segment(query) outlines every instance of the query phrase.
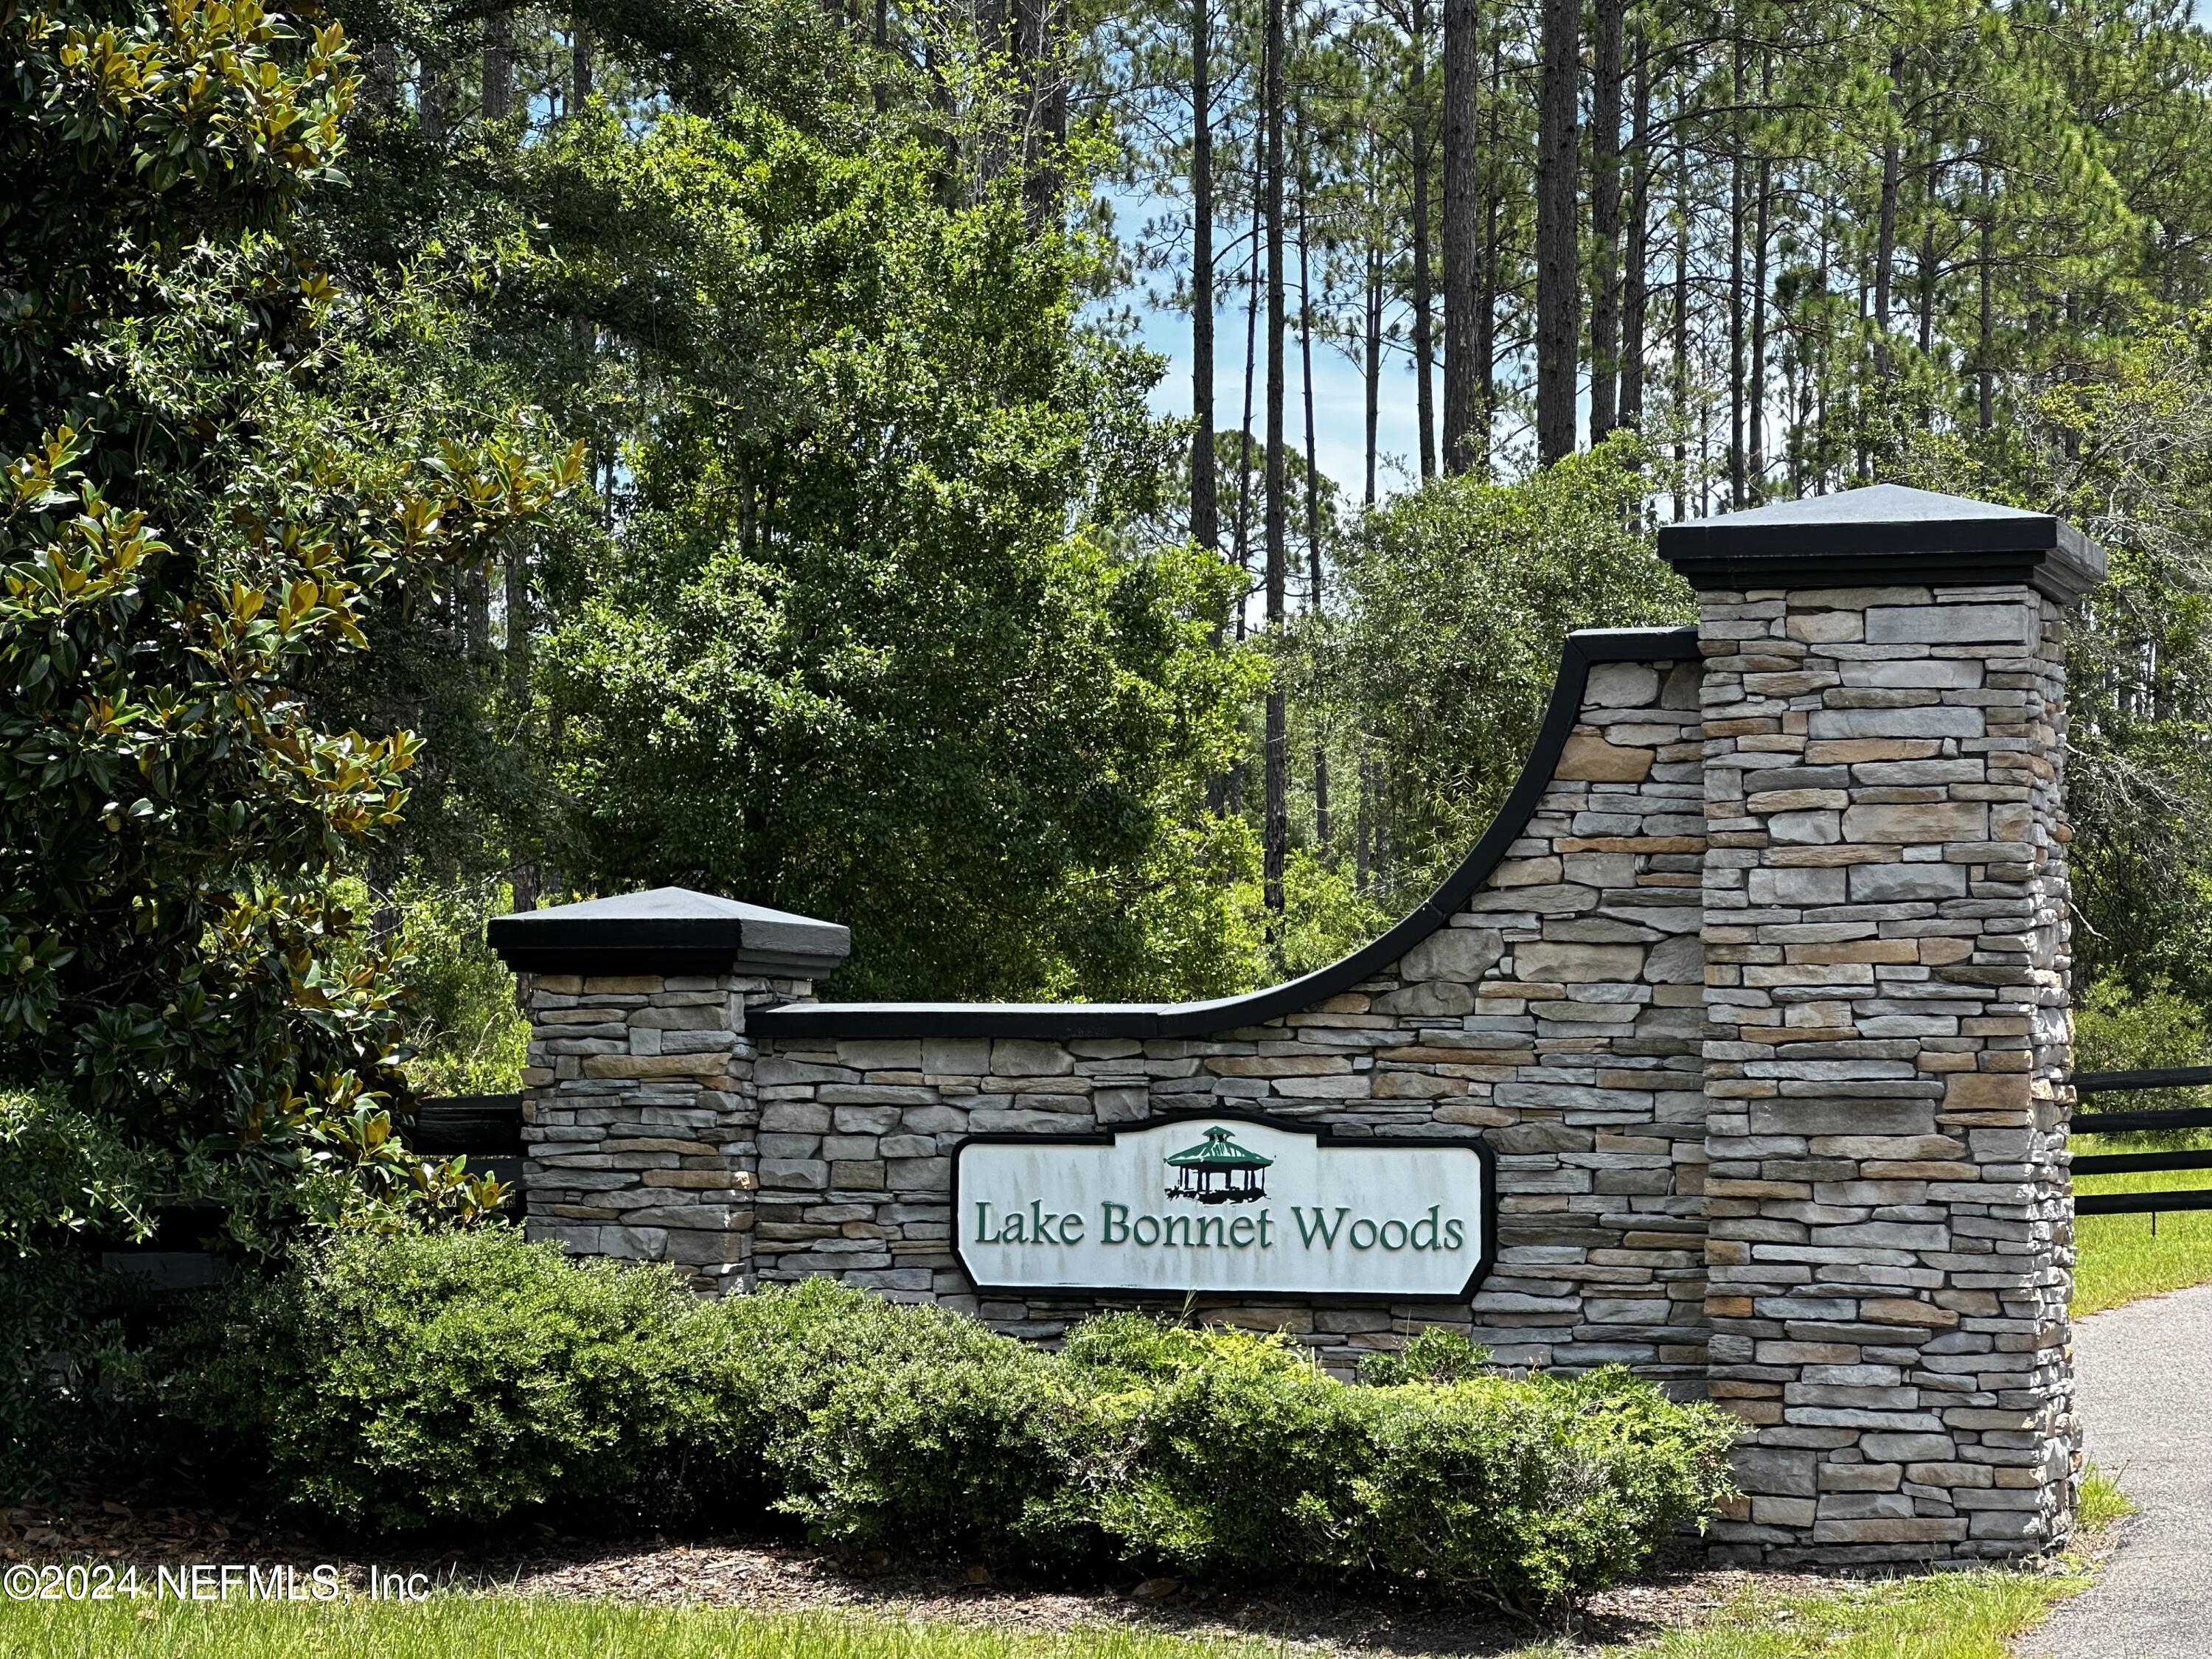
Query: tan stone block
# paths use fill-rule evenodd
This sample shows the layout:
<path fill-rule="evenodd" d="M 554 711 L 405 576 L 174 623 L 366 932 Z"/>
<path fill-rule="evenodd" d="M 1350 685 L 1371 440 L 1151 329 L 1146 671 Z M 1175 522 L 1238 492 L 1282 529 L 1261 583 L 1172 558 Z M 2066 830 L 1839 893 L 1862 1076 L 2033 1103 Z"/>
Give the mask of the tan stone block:
<path fill-rule="evenodd" d="M 650 1188 L 695 1190 L 719 1190 L 733 1188 L 736 1184 L 729 1170 L 675 1170 L 647 1171 L 641 1178 L 639 1185 Z"/>
<path fill-rule="evenodd" d="M 1860 1319 L 1875 1324 L 1921 1326 L 1930 1328 L 1948 1328 L 1960 1323 L 1960 1316 L 1955 1311 L 1909 1297 L 1873 1297 L 1860 1303 Z"/>
<path fill-rule="evenodd" d="M 649 994 L 663 989 L 664 981 L 659 975 L 635 975 L 588 976 L 583 981 L 583 994 Z"/>
<path fill-rule="evenodd" d="M 1774 813 L 1844 808 L 1850 803 L 1849 792 L 1839 789 L 1793 789 L 1760 792 L 1749 794 L 1743 803 L 1745 810 L 1752 813 Z"/>
<path fill-rule="evenodd" d="M 1849 642 L 1860 641 L 1863 636 L 1864 612 L 1853 611 L 1802 611 L 1789 616 L 1784 625 L 1790 638 L 1808 642 Z"/>
<path fill-rule="evenodd" d="M 1487 879 L 1491 887 L 1514 887 L 1553 884 L 1561 880 L 1562 868 L 1560 859 L 1554 856 L 1505 860 L 1495 867 Z"/>
<path fill-rule="evenodd" d="M 1784 945 L 1785 960 L 1814 964 L 1871 963 L 1907 963 L 1920 960 L 1913 940 L 1869 939 L 1840 944 Z"/>
<path fill-rule="evenodd" d="M 1929 738 L 1856 738 L 1811 740 L 1805 744 L 1805 759 L 1808 764 L 1850 764 L 1930 758 L 1942 753 L 1942 740 Z"/>
<path fill-rule="evenodd" d="M 1973 944 L 1968 939 L 1947 938 L 1924 938 L 1917 940 L 1917 960 L 1927 965 L 1945 965 L 1965 960 L 1972 954 Z"/>
<path fill-rule="evenodd" d="M 1464 1083 L 1420 1072 L 1381 1071 L 1374 1074 L 1370 1091 L 1371 1097 L 1379 1099 L 1434 1099 L 1466 1093 Z"/>
<path fill-rule="evenodd" d="M 1947 1079 L 1943 1109 L 2027 1109 L 2031 1096 L 2029 1075 L 2021 1073 L 1973 1072 L 1953 1073 Z"/>
<path fill-rule="evenodd" d="M 1916 1063 L 1920 1071 L 1930 1073 L 1970 1072 L 1976 1069 L 1976 1056 L 1970 1053 L 1926 1052 L 1919 1055 Z"/>
<path fill-rule="evenodd" d="M 686 1077 L 716 1079 L 723 1075 L 726 1056 L 720 1054 L 687 1055 L 594 1055 L 583 1058 L 582 1076 L 606 1079 L 641 1079 Z"/>
<path fill-rule="evenodd" d="M 1635 981 L 1643 970 L 1645 953 L 1643 945 L 1546 941 L 1521 944 L 1515 946 L 1516 971 L 1525 979 L 1560 984 Z"/>
<path fill-rule="evenodd" d="M 1347 1057 L 1327 1054 L 1289 1054 L 1282 1055 L 1222 1055 L 1207 1058 L 1205 1068 L 1217 1075 L 1261 1078 L 1327 1075 L 1350 1072 L 1352 1065 Z"/>
<path fill-rule="evenodd" d="M 1842 817 L 1844 838 L 1851 842 L 1911 844 L 1982 841 L 1987 836 L 1988 810 L 1984 803 L 1946 801 L 1893 805 L 1863 805 L 1847 809 Z"/>
<path fill-rule="evenodd" d="M 1483 1104 L 1472 1100 L 1448 1099 L 1438 1102 L 1433 1115 L 1437 1122 L 1471 1127 L 1505 1127 L 1516 1121 L 1516 1114 L 1509 1110 Z"/>
<path fill-rule="evenodd" d="M 1578 732 L 1568 738 L 1553 775 L 1562 780 L 1640 782 L 1649 775 L 1655 758 L 1652 750 L 1615 745 L 1601 737 Z"/>

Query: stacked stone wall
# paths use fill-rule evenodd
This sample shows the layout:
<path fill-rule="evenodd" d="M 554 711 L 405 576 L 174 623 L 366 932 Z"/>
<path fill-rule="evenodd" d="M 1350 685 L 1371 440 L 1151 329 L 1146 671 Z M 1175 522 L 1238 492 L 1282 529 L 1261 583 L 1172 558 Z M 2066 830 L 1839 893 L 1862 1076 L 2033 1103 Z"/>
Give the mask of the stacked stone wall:
<path fill-rule="evenodd" d="M 2070 1524 L 2075 1456 L 2065 1311 L 2072 1255 L 2063 1133 L 2068 1109 L 2067 902 L 2060 811 L 2063 662 L 2062 613 L 2026 585 L 1707 593 L 1704 614 L 1707 854 L 1705 865 L 1711 1392 L 1752 1425 L 1738 1468 L 1748 1498 L 1717 1534 L 1727 1558 L 1871 1561 L 2015 1553 L 2057 1540 Z"/>
<path fill-rule="evenodd" d="M 999 1329 L 1046 1340 L 1111 1298 L 977 1296 L 954 1259 L 948 1198 L 954 1146 L 969 1133 L 1080 1133 L 1177 1110 L 1233 1108 L 1326 1127 L 1335 1135 L 1403 1139 L 1481 1133 L 1497 1154 L 1498 1260 L 1471 1304 L 1376 1302 L 1365 1306 L 1201 1297 L 1208 1316 L 1291 1331 L 1339 1368 L 1429 1323 L 1467 1328 L 1511 1364 L 1573 1369 L 1619 1360 L 1694 1394 L 1704 1371 L 1700 894 L 1704 821 L 1698 665 L 1672 660 L 1591 665 L 1577 717 L 1533 811 L 1499 863 L 1446 924 L 1376 975 L 1295 1014 L 1193 1038 L 778 1037 L 763 1021 L 757 1072 L 760 1137 L 752 1269 L 763 1281 L 829 1273 L 884 1292 L 969 1309 Z"/>
<path fill-rule="evenodd" d="M 747 1006 L 806 994 L 807 982 L 728 975 L 693 977 L 529 975 L 524 995 L 533 1030 L 524 1076 L 530 1235 L 559 1241 L 578 1254 L 670 1263 L 709 1295 L 742 1286 L 750 1271 L 757 1114 L 753 1086 L 754 1047 L 743 1030 Z"/>
<path fill-rule="evenodd" d="M 2062 601 L 2100 578 L 2102 554 L 2054 519 L 1886 486 L 1662 530 L 1660 550 L 1700 591 L 1700 629 L 1576 636 L 1529 769 L 1467 866 L 1384 941 L 1313 979 L 1218 1005 L 1119 1009 L 813 1005 L 806 980 L 844 957 L 842 927 L 672 889 L 503 921 L 534 1022 L 526 1103 L 531 1230 L 584 1253 L 673 1262 L 708 1293 L 818 1274 L 971 1311 L 999 1329 L 1048 1342 L 1114 1297 L 980 1293 L 957 1265 L 950 1202 L 955 1150 L 969 1134 L 1088 1134 L 1179 1111 L 1256 1112 L 1350 1139 L 1482 1139 L 1495 1160 L 1497 1257 L 1470 1301 L 1198 1297 L 1206 1316 L 1290 1332 L 1340 1370 L 1432 1323 L 1468 1330 L 1510 1365 L 1568 1370 L 1617 1360 L 1741 1416 L 1741 1501 L 1714 1534 L 1723 1560 L 1862 1565 L 2017 1555 L 2056 1546 L 2069 1533 L 2081 1473 L 2066 1312 L 2074 1258 L 2065 1133 L 2070 1107 Z M 610 960 L 659 969 L 593 976 Z"/>

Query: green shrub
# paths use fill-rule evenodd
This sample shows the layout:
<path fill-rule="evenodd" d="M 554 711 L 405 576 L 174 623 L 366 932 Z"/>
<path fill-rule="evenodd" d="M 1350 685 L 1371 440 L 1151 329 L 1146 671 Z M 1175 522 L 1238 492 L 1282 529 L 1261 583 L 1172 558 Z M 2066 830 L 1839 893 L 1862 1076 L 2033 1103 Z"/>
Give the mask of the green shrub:
<path fill-rule="evenodd" d="M 1370 1386 L 1348 1388 L 1328 1379 L 1284 1337 L 1168 1327 L 1133 1315 L 1094 1319 L 1071 1335 L 1067 1361 L 1121 1389 L 1101 1415 L 1120 1440 L 1103 1448 L 1117 1470 L 1100 1497 L 1101 1523 L 1127 1554 L 1196 1572 L 1324 1573 L 1370 1571 L 1533 1607 L 1569 1599 L 1634 1573 L 1679 1527 L 1701 1522 L 1729 1487 L 1727 1450 L 1739 1425 L 1710 1407 L 1681 1406 L 1616 1367 L 1571 1380 L 1481 1376 L 1487 1352 L 1456 1332 L 1427 1331 L 1364 1369 Z"/>
<path fill-rule="evenodd" d="M 1328 1377 L 1288 1338 L 1109 1315 L 1078 1326 L 1056 1355 L 991 1333 L 966 1315 L 897 1304 L 823 1279 L 702 1304 L 663 1270 L 576 1263 L 500 1227 L 471 1234 L 344 1237 L 283 1277 L 222 1293 L 175 1356 L 161 1395 L 169 1413 L 237 1466 L 263 1468 L 278 1501 L 304 1516 L 377 1532 L 498 1521 L 538 1508 L 612 1519 L 680 1517 L 706 1503 L 793 1517 L 823 1540 L 912 1555 L 1068 1569 L 1109 1565 L 1278 1580 L 1368 1575 L 1440 1585 L 1528 1607 L 1568 1599 L 1633 1572 L 1672 1531 L 1702 1520 L 1725 1491 L 1732 1419 L 1677 1403 L 1616 1369 L 1568 1382 L 1480 1375 L 1486 1355 L 1462 1336 L 1430 1333 L 1370 1370 L 1388 1383 L 1352 1387 Z"/>
<path fill-rule="evenodd" d="M 973 1319 L 931 1306 L 898 1304 L 822 1279 L 725 1301 L 717 1310 L 732 1349 L 731 1441 L 759 1460 L 780 1492 L 774 1507 L 804 1522 L 815 1536 L 857 1546 L 923 1551 L 970 1559 L 1064 1560 L 1087 1552 L 1094 1540 L 1067 1480 L 1083 1437 L 1086 1406 L 1051 1356 L 989 1332 Z"/>
<path fill-rule="evenodd" d="M 407 992 L 400 1005 L 406 1041 L 413 1051 L 404 1066 L 411 1086 L 426 1096 L 503 1092 L 520 1088 L 530 1027 L 518 1001 L 514 975 L 486 942 L 487 922 L 514 909 L 513 885 L 504 881 L 446 878 L 414 872 L 400 883 L 392 897 L 400 910 L 399 936 Z"/>
<path fill-rule="evenodd" d="M 1364 1544 L 1371 1564 L 1387 1576 L 1484 1593 L 1515 1607 L 1538 1607 L 1600 1589 L 1634 1574 L 1662 1540 L 1684 1525 L 1702 1522 L 1729 1484 L 1728 1449 L 1740 1426 L 1717 1411 L 1673 1403 L 1657 1387 L 1611 1366 L 1579 1378 L 1480 1379 L 1435 1386 L 1417 1383 L 1373 1390 L 1356 1485 Z"/>
<path fill-rule="evenodd" d="M 1066 1348 L 1066 1362 L 1101 1389 L 1098 1437 L 1092 1448 L 1099 1524 L 1125 1553 L 1187 1571 L 1264 1573 L 1347 1565 L 1353 1530 L 1352 1485 L 1359 1447 L 1358 1414 L 1347 1408 L 1352 1390 L 1329 1378 L 1283 1336 L 1167 1326 L 1139 1316 L 1114 1314 L 1078 1327 Z"/>
<path fill-rule="evenodd" d="M 443 1523 L 495 1522 L 534 1504 L 617 1518 L 689 1501 L 702 1465 L 726 1478 L 714 1453 L 726 1356 L 708 1312 L 665 1269 L 568 1261 L 554 1245 L 526 1243 L 513 1228 L 465 1233 L 341 1236 L 302 1258 L 295 1271 L 270 1280 L 251 1279 L 213 1297 L 206 1316 L 178 1351 L 162 1392 L 172 1415 L 264 1464 L 282 1506 L 343 1528 L 398 1532 Z"/>
<path fill-rule="evenodd" d="M 138 1444 L 130 1384 L 137 1361 L 130 1330 L 149 1300 L 142 1282 L 102 1268 L 96 1261 L 70 1249 L 0 1257 L 0 1504 L 52 1499 L 68 1485 L 125 1458 Z"/>
<path fill-rule="evenodd" d="M 68 1478 L 112 1457 L 131 1443 L 131 1422 L 123 1383 L 132 1360 L 125 1322 L 140 1312 L 145 1297 L 138 1282 L 105 1270 L 76 1247 L 79 1235 L 143 1238 L 151 1231 L 156 1199 L 172 1179 L 168 1161 L 125 1139 L 108 1120 L 75 1109 L 56 1091 L 0 1091 L 0 1502 L 52 1498 Z"/>
<path fill-rule="evenodd" d="M 1492 1363 L 1491 1351 L 1457 1331 L 1431 1326 L 1408 1339 L 1398 1352 L 1377 1352 L 1362 1358 L 1358 1372 L 1360 1382 L 1373 1386 L 1393 1386 L 1413 1382 L 1450 1383 L 1484 1375 Z"/>

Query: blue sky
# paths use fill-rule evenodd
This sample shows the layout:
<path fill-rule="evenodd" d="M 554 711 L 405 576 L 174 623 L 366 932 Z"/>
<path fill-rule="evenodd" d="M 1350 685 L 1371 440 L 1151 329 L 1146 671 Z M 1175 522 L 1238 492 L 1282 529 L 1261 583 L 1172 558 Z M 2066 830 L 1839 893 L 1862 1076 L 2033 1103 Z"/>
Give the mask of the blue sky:
<path fill-rule="evenodd" d="M 1359 369 L 1336 345 L 1316 339 L 1314 350 L 1316 444 L 1321 470 L 1340 485 L 1340 500 L 1356 508 L 1363 491 L 1364 461 L 1364 382 Z M 1413 377 L 1403 359 L 1386 360 L 1378 426 L 1378 495 L 1388 496 L 1418 474 L 1418 427 Z M 1142 342 L 1170 361 L 1170 371 L 1153 393 L 1152 405 L 1163 413 L 1188 416 L 1191 409 L 1191 331 L 1189 317 L 1178 310 L 1148 307 L 1141 283 L 1124 296 L 1137 314 Z M 1218 313 L 1216 327 L 1216 421 L 1218 430 L 1232 431 L 1241 423 L 1247 318 L 1241 294 Z M 1105 195 L 1123 238 L 1132 240 L 1147 216 L 1179 210 L 1178 205 L 1130 194 Z M 1285 432 L 1292 446 L 1303 446 L 1304 430 L 1300 370 L 1294 331 L 1287 336 Z M 1253 392 L 1255 434 L 1264 426 L 1265 335 L 1259 340 Z M 1216 239 L 1224 249 L 1231 236 L 1225 229 Z"/>

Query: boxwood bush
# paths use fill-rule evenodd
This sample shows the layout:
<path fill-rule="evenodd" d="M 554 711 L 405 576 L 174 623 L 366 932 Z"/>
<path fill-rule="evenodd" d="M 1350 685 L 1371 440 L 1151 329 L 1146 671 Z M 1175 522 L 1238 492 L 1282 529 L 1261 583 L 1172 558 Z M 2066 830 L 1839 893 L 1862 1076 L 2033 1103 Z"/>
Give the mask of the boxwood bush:
<path fill-rule="evenodd" d="M 731 1364 L 720 1322 L 671 1276 L 601 1261 L 575 1263 L 505 1227 L 464 1233 L 343 1236 L 305 1257 L 288 1275 L 243 1278 L 211 1294 L 201 1317 L 185 1322 L 153 1362 L 159 1407 L 240 1467 L 264 1469 L 271 1495 L 303 1520 L 379 1534 L 501 1520 L 524 1508 L 542 1505 L 620 1517 L 690 1505 L 702 1464 L 726 1480 L 729 1461 L 717 1455 Z"/>
<path fill-rule="evenodd" d="M 301 1517 L 372 1532 L 503 1522 L 523 1513 L 659 1522 L 708 1509 L 788 1517 L 827 1542 L 1064 1571 L 1119 1570 L 1334 1582 L 1363 1577 L 1429 1583 L 1529 1607 L 1566 1601 L 1635 1572 L 1671 1533 L 1702 1522 L 1727 1492 L 1731 1418 L 1679 1403 L 1617 1368 L 1571 1379 L 1498 1377 L 1465 1339 L 1430 1333 L 1351 1385 L 1332 1379 L 1286 1338 L 1109 1314 L 1075 1328 L 1060 1352 L 1042 1352 L 938 1307 L 896 1304 L 823 1279 L 702 1304 L 662 1269 L 568 1261 L 554 1248 L 494 1231 L 347 1237 L 305 1258 L 288 1278 L 219 1291 L 168 1358 L 161 1410 L 264 1473 L 271 1498 Z"/>

